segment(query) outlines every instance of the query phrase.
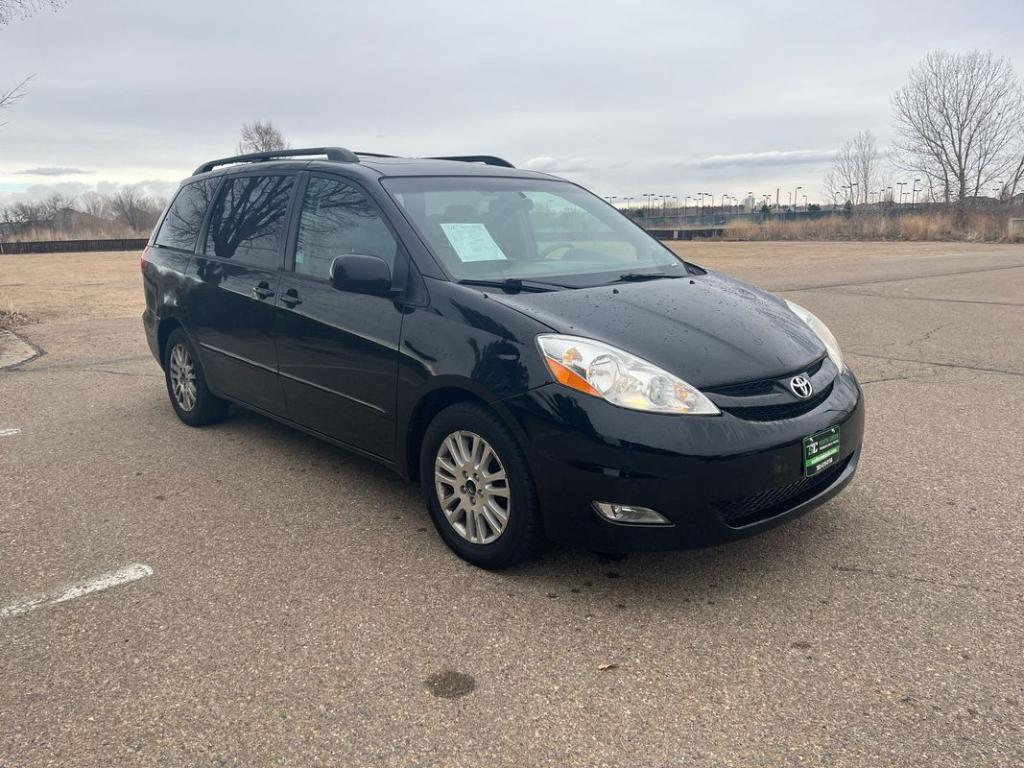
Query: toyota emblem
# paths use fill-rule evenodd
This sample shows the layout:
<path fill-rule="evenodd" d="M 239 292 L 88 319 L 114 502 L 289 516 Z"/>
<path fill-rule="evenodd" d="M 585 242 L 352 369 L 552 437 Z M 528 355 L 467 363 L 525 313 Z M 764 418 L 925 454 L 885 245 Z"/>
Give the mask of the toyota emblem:
<path fill-rule="evenodd" d="M 789 383 L 790 388 L 795 395 L 802 399 L 809 398 L 813 392 L 813 387 L 807 376 L 801 374 L 793 377 Z"/>

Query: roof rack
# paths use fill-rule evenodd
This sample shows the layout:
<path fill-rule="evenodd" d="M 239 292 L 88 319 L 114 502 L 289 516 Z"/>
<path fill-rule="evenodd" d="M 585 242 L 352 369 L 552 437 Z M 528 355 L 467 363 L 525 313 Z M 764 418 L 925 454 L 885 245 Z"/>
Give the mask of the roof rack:
<path fill-rule="evenodd" d="M 428 159 L 447 160 L 464 162 L 477 163 L 510 168 L 516 167 L 508 161 L 496 156 L 484 155 L 471 155 L 469 156 L 450 156 L 425 158 Z"/>
<path fill-rule="evenodd" d="M 382 158 L 391 158 L 397 156 L 365 152 L 356 153 L 341 147 L 313 148 L 277 150 L 245 154 L 209 161 L 198 167 L 192 175 L 196 175 L 208 172 L 219 166 L 235 164 L 263 162 L 269 160 L 295 157 L 324 156 L 330 161 L 359 163 L 359 156 Z M 510 168 L 515 168 L 510 162 L 498 157 L 487 155 L 470 155 L 466 156 L 449 156 L 424 158 L 430 159 L 477 163 Z"/>
<path fill-rule="evenodd" d="M 359 162 L 358 156 L 350 150 L 339 147 L 313 148 L 277 150 L 245 154 L 213 160 L 203 164 L 194 171 L 193 176 L 210 171 L 219 166 L 232 164 L 260 162 L 276 159 L 294 157 L 317 156 L 326 156 L 328 160 L 343 162 Z"/>

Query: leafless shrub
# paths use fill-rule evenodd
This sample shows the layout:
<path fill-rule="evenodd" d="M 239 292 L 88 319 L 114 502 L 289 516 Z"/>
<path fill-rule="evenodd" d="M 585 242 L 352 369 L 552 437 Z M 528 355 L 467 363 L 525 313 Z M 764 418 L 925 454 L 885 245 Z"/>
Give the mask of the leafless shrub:
<path fill-rule="evenodd" d="M 13 303 L 8 297 L 0 296 L 0 331 L 5 330 L 10 330 L 17 326 L 26 324 L 30 319 L 15 308 Z"/>

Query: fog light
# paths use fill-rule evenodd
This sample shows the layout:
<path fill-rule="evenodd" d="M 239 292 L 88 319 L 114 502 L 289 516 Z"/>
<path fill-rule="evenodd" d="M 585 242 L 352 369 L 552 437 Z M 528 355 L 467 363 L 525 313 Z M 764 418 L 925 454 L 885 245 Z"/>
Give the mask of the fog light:
<path fill-rule="evenodd" d="M 593 501 L 593 508 L 604 518 L 617 523 L 655 525 L 672 525 L 671 521 L 656 511 L 645 507 Z"/>

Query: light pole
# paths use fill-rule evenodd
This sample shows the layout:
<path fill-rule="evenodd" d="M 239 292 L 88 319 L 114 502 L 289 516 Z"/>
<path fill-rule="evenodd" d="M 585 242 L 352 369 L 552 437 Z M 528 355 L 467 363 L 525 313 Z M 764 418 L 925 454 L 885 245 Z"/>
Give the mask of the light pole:
<path fill-rule="evenodd" d="M 912 199 L 912 208 L 916 208 L 916 194 L 918 190 L 917 185 L 920 179 L 916 178 L 913 180 Z"/>
<path fill-rule="evenodd" d="M 794 191 L 793 196 L 793 208 L 795 213 L 798 206 L 799 198 L 799 192 L 802 188 L 802 186 L 797 186 Z"/>
<path fill-rule="evenodd" d="M 898 182 L 897 185 L 900 189 L 900 205 L 904 204 L 903 203 L 904 197 L 904 192 L 903 188 L 907 182 Z"/>

